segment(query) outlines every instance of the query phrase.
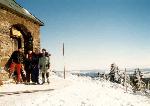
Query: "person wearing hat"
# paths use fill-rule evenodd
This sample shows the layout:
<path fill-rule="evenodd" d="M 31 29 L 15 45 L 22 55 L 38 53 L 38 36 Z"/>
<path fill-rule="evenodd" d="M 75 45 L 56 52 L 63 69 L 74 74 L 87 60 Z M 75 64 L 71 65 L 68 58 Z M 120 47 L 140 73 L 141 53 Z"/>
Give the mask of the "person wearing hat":
<path fill-rule="evenodd" d="M 42 73 L 42 84 L 46 83 L 45 82 L 45 75 L 47 79 L 47 83 L 49 84 L 50 83 L 49 80 L 49 74 L 48 70 L 50 67 L 50 61 L 49 54 L 50 53 L 46 52 L 46 49 L 42 49 L 42 53 L 40 58 L 39 59 L 39 66 L 40 70 Z"/>

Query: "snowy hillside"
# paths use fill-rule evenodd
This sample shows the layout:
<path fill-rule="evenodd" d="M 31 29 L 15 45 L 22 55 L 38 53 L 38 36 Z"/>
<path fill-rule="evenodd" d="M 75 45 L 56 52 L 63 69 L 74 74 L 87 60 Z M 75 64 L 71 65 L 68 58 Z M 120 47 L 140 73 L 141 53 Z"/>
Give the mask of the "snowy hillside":
<path fill-rule="evenodd" d="M 51 76 L 51 82 L 49 86 L 48 84 L 42 85 L 29 85 L 17 84 L 19 85 L 11 84 L 6 84 L 1 87 L 0 88 L 0 106 L 150 106 L 150 100 L 147 96 L 135 95 L 129 88 L 127 93 L 125 92 L 125 88 L 122 86 L 117 84 L 111 83 L 107 81 L 93 80 L 91 78 L 87 77 L 79 77 L 68 74 L 66 79 L 61 78 L 61 75 L 57 76 L 54 72 Z"/>

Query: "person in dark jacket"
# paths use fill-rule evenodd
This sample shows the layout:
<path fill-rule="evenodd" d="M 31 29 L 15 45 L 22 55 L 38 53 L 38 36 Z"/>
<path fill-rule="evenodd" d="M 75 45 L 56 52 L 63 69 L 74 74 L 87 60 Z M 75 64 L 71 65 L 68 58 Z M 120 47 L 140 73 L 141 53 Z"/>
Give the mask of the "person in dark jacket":
<path fill-rule="evenodd" d="M 25 67 L 26 73 L 26 77 L 27 83 L 25 84 L 30 84 L 31 75 L 32 69 L 33 71 L 32 62 L 32 58 L 33 54 L 31 49 L 30 51 L 29 49 L 28 54 L 26 54 Z"/>
<path fill-rule="evenodd" d="M 11 77 L 14 72 L 16 67 L 17 75 L 17 83 L 20 83 L 21 79 L 21 69 L 22 65 L 24 62 L 25 57 L 22 51 L 22 48 L 18 48 L 18 50 L 13 52 L 10 58 L 11 63 L 10 68 L 10 75 Z"/>
<path fill-rule="evenodd" d="M 35 49 L 35 51 L 32 56 L 32 65 L 33 69 L 31 73 L 31 78 L 33 83 L 36 84 L 40 84 L 39 81 L 39 66 L 38 68 L 39 60 L 39 55 L 40 57 L 39 50 L 37 49 Z"/>

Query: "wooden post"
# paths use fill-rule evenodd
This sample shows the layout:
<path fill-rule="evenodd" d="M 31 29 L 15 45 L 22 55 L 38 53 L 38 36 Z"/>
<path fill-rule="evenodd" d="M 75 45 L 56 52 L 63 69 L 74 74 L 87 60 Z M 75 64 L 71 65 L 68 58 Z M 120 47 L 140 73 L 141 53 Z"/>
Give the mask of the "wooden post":
<path fill-rule="evenodd" d="M 64 72 L 63 70 L 64 76 L 64 80 L 66 77 L 66 69 L 64 64 Z"/>
<path fill-rule="evenodd" d="M 63 44 L 63 54 L 64 66 L 64 80 L 66 77 L 65 73 L 66 75 L 65 65 L 65 61 L 64 48 L 64 42 Z"/>
<path fill-rule="evenodd" d="M 149 80 L 148 83 L 148 91 L 149 89 L 150 84 L 149 86 Z"/>
<path fill-rule="evenodd" d="M 126 93 L 127 91 L 127 79 L 126 68 L 125 69 L 125 83 Z"/>

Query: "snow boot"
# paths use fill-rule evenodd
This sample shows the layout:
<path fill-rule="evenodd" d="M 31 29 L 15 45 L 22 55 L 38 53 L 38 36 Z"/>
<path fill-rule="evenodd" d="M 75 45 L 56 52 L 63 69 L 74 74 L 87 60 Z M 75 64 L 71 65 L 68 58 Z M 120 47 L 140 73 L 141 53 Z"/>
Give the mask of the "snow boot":
<path fill-rule="evenodd" d="M 9 73 L 9 78 L 13 78 L 14 73 Z"/>
<path fill-rule="evenodd" d="M 45 73 L 42 73 L 42 84 L 46 83 L 45 82 Z"/>
<path fill-rule="evenodd" d="M 47 83 L 49 84 L 50 83 L 49 78 L 49 72 L 46 73 Z"/>

